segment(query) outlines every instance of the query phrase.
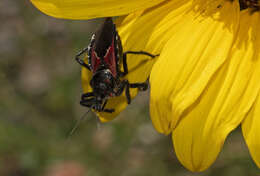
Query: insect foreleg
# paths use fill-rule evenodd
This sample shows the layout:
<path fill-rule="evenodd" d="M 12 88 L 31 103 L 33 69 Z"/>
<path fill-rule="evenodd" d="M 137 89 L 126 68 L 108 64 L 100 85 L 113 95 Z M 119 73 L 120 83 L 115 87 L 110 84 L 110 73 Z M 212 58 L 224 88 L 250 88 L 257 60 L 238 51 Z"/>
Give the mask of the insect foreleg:
<path fill-rule="evenodd" d="M 83 107 L 84 106 L 91 108 L 93 104 L 97 103 L 96 102 L 96 99 L 92 96 L 94 96 L 94 93 L 93 92 L 89 92 L 89 93 L 82 94 L 80 103 Z"/>
<path fill-rule="evenodd" d="M 106 103 L 107 105 L 107 100 L 106 100 L 103 105 L 102 108 L 102 112 L 104 112 L 111 113 L 115 111 L 114 109 L 105 109 Z"/>
<path fill-rule="evenodd" d="M 89 93 L 82 94 L 81 98 L 82 100 L 88 97 L 93 97 L 94 95 L 94 93 L 92 92 L 87 92 Z"/>
<path fill-rule="evenodd" d="M 92 105 L 95 104 L 95 99 L 94 98 L 90 98 L 90 99 L 81 100 L 80 103 L 82 106 L 86 106 L 87 107 L 92 108 Z"/>

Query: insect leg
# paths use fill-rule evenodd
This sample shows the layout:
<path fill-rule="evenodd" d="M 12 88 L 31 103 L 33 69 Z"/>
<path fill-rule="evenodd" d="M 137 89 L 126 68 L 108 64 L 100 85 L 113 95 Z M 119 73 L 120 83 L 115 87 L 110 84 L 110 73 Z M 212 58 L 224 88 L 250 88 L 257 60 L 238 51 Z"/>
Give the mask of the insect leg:
<path fill-rule="evenodd" d="M 88 47 L 85 48 L 81 51 L 75 56 L 75 60 L 82 66 L 83 66 L 89 70 L 91 70 L 90 66 L 87 64 L 81 59 L 80 60 L 80 56 L 84 53 L 88 51 Z"/>
<path fill-rule="evenodd" d="M 123 55 L 132 54 L 140 55 L 144 55 L 149 56 L 153 58 L 159 56 L 159 54 L 155 55 L 152 54 L 144 51 L 127 51 L 123 53 Z"/>
<path fill-rule="evenodd" d="M 122 76 L 126 76 L 124 75 L 128 74 L 127 58 L 127 54 L 130 54 L 143 55 L 149 56 L 153 58 L 159 56 L 159 53 L 158 55 L 154 55 L 150 53 L 143 51 L 127 51 L 123 53 L 123 67 L 124 71 L 122 72 Z"/>
<path fill-rule="evenodd" d="M 107 103 L 107 101 L 106 99 L 102 106 L 101 110 L 103 111 Z"/>
<path fill-rule="evenodd" d="M 130 88 L 137 88 L 141 91 L 144 91 L 148 89 L 149 85 L 149 78 L 145 81 L 147 82 L 139 83 L 129 83 Z"/>
<path fill-rule="evenodd" d="M 96 99 L 92 96 L 94 96 L 94 93 L 93 92 L 89 92 L 89 93 L 82 94 L 80 103 L 83 107 L 84 106 L 91 108 L 93 104 L 97 103 L 96 102 Z"/>
<path fill-rule="evenodd" d="M 137 88 L 141 91 L 144 91 L 148 89 L 148 83 L 144 82 L 145 83 L 133 83 L 129 84 L 130 88 Z"/>
<path fill-rule="evenodd" d="M 114 109 L 105 109 L 106 103 L 107 105 L 108 100 L 105 100 L 105 101 L 102 107 L 101 111 L 104 112 L 111 113 L 115 111 Z"/>
<path fill-rule="evenodd" d="M 122 76 L 124 76 L 128 74 L 128 70 L 127 61 L 127 53 L 124 53 L 123 56 L 123 70 L 125 71 L 122 72 Z"/>
<path fill-rule="evenodd" d="M 85 98 L 89 97 L 94 96 L 94 93 L 92 92 L 87 92 L 89 93 L 82 94 L 81 99 L 83 100 Z"/>
<path fill-rule="evenodd" d="M 137 88 L 141 91 L 144 91 L 148 89 L 148 78 L 147 81 L 142 83 L 129 83 L 128 80 L 124 80 L 122 83 L 122 89 L 121 87 L 122 91 L 125 87 L 125 94 L 127 99 L 127 103 L 130 104 L 131 102 L 130 88 Z"/>
<path fill-rule="evenodd" d="M 131 102 L 130 89 L 129 91 L 130 88 L 128 80 L 124 80 L 122 83 L 122 90 L 126 89 L 125 90 L 125 94 L 127 99 L 127 103 L 130 104 Z"/>
<path fill-rule="evenodd" d="M 104 109 L 103 112 L 112 113 L 116 110 L 113 109 Z"/>
<path fill-rule="evenodd" d="M 87 107 L 92 108 L 92 105 L 95 104 L 95 98 L 88 98 L 90 99 L 85 99 L 80 101 L 80 103 L 82 106 L 86 106 Z"/>

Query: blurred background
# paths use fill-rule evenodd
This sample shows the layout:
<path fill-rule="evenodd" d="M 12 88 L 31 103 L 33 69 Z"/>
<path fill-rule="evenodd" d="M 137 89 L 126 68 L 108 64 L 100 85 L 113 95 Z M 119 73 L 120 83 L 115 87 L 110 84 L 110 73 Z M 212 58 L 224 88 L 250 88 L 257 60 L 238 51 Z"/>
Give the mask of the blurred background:
<path fill-rule="evenodd" d="M 181 166 L 176 157 L 172 148 L 171 138 L 158 134 L 154 129 L 149 118 L 149 93 L 140 93 L 130 106 L 113 121 L 105 124 L 98 125 L 96 118 L 93 114 L 89 113 L 74 134 L 68 140 L 67 137 L 77 120 L 88 110 L 78 104 L 82 91 L 80 77 L 80 66 L 74 61 L 74 57 L 77 52 L 88 44 L 91 35 L 96 29 L 102 20 L 82 21 L 59 20 L 43 15 L 31 5 L 29 1 L 19 1 L 1 0 L 0 5 L 0 136 L 0 176 L 147 176 L 171 176 L 192 176 L 196 175 L 209 176 L 257 176 L 259 171 L 251 159 L 239 129 L 234 132 L 228 137 L 223 150 L 214 165 L 205 172 L 198 174 L 193 174 Z"/>

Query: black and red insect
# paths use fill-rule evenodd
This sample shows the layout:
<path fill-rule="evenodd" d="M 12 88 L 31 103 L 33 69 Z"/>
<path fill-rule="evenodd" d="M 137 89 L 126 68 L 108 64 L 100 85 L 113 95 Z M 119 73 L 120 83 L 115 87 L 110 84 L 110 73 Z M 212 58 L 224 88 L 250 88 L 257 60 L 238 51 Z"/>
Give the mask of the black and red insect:
<path fill-rule="evenodd" d="M 95 110 L 99 112 L 106 112 L 111 113 L 115 111 L 114 109 L 108 109 L 105 107 L 109 98 L 121 95 L 124 91 L 127 99 L 127 103 L 130 104 L 131 103 L 130 88 L 137 88 L 142 91 L 146 90 L 148 87 L 148 81 L 141 83 L 131 83 L 126 79 L 122 79 L 127 73 L 128 75 L 127 57 L 128 54 L 134 54 L 145 55 L 153 58 L 157 56 L 143 51 L 131 51 L 123 52 L 121 41 L 119 36 L 116 30 L 115 24 L 113 23 L 112 18 L 106 18 L 103 24 L 92 36 L 89 46 L 77 54 L 75 58 L 78 63 L 92 72 L 92 77 L 90 81 L 90 85 L 94 91 L 82 94 L 80 104 Z M 79 57 L 87 51 L 88 57 L 88 63 L 86 63 Z M 123 71 L 120 70 L 120 66 L 121 62 L 123 65 Z"/>

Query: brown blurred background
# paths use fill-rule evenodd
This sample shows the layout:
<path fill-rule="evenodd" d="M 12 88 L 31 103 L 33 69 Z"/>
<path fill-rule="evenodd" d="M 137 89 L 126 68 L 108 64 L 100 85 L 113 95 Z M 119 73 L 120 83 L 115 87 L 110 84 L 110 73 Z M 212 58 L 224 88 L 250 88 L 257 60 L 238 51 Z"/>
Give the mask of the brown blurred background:
<path fill-rule="evenodd" d="M 119 115 L 116 120 L 105 124 L 97 125 L 97 121 L 94 115 L 89 113 L 74 134 L 67 140 L 68 134 L 78 120 L 87 109 L 78 104 L 81 93 L 80 67 L 74 60 L 74 56 L 79 50 L 87 45 L 91 34 L 102 20 L 82 21 L 58 20 L 42 14 L 32 6 L 28 0 L 1 0 L 0 5 L 0 136 L 0 176 L 147 176 L 173 176 L 191 176 L 195 175 L 210 176 L 256 176 L 259 171 L 251 159 L 241 136 L 240 130 L 234 131 L 225 144 L 224 149 L 215 163 L 209 170 L 200 174 L 192 174 L 180 165 L 172 148 L 171 138 L 159 134 L 154 130 L 149 117 L 149 93 L 141 93 L 124 112 Z"/>

